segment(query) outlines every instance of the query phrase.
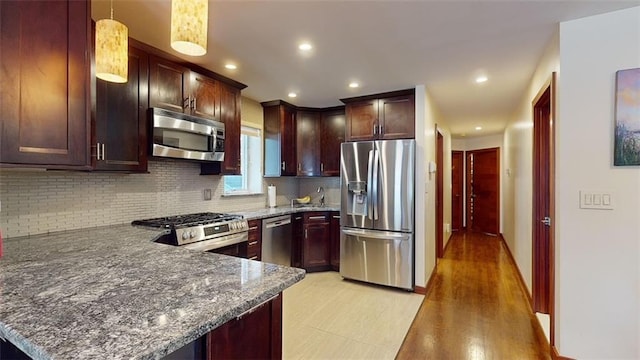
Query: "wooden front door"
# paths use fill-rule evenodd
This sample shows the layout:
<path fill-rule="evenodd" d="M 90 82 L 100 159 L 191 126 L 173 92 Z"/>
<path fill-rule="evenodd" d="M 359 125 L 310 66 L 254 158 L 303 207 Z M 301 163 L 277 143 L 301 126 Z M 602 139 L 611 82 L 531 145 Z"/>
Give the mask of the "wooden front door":
<path fill-rule="evenodd" d="M 464 198 L 463 194 L 464 190 L 464 151 L 452 151 L 452 192 L 451 196 L 452 206 L 452 231 L 458 231 L 463 229 L 463 210 Z"/>
<path fill-rule="evenodd" d="M 499 205 L 500 200 L 499 185 L 499 148 L 488 148 L 490 149 L 475 150 L 467 153 L 467 225 L 470 230 L 485 233 L 497 235 L 499 232 L 499 216 L 500 212 Z"/>
<path fill-rule="evenodd" d="M 534 155 L 533 164 L 533 222 L 532 226 L 533 256 L 533 266 L 532 306 L 534 311 L 551 314 L 552 273 L 553 245 L 552 241 L 553 231 L 552 227 L 554 196 L 553 186 L 554 172 L 554 134 L 552 114 L 552 94 L 553 78 L 551 83 L 546 85 L 540 92 L 533 103 L 534 135 L 533 151 Z"/>

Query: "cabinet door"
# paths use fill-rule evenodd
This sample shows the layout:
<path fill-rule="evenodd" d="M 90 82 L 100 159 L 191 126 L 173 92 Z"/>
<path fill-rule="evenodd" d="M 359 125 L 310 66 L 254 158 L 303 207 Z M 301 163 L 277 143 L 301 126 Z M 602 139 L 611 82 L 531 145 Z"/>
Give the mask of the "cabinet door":
<path fill-rule="evenodd" d="M 340 259 L 340 212 L 331 212 L 330 229 L 330 241 L 331 245 L 330 252 L 330 260 L 331 268 L 336 271 L 339 271 Z"/>
<path fill-rule="evenodd" d="M 96 79 L 96 88 L 95 144 L 96 148 L 95 155 L 102 155 L 99 159 L 94 155 L 94 168 L 98 170 L 143 172 L 147 172 L 147 136 L 148 82 L 149 70 L 147 52 L 129 46 L 128 53 L 129 58 L 128 67 L 128 83 L 114 83 Z"/>
<path fill-rule="evenodd" d="M 263 138 L 264 144 L 263 148 L 264 166 L 264 177 L 276 177 L 281 175 L 281 159 L 280 116 L 280 106 L 264 106 L 263 110 L 264 124 L 264 133 Z"/>
<path fill-rule="evenodd" d="M 340 176 L 340 144 L 345 141 L 345 114 L 344 110 L 325 111 L 322 115 L 321 122 L 321 137 L 320 152 L 321 176 Z"/>
<path fill-rule="evenodd" d="M 190 100 L 189 95 L 190 73 L 189 69 L 164 59 L 154 56 L 150 56 L 149 65 L 150 69 L 149 82 L 150 91 L 149 96 L 150 107 L 157 107 L 178 112 L 190 112 Z"/>
<path fill-rule="evenodd" d="M 296 121 L 296 151 L 298 165 L 297 168 L 297 176 L 320 176 L 320 148 L 321 144 L 320 129 L 320 113 L 311 111 L 298 111 Z"/>
<path fill-rule="evenodd" d="M 229 86 L 220 85 L 221 111 L 220 121 L 225 124 L 225 155 L 222 172 L 223 174 L 234 175 L 240 175 L 241 171 L 240 142 L 241 128 L 240 109 L 241 105 L 240 90 Z"/>
<path fill-rule="evenodd" d="M 248 237 L 248 241 L 247 258 L 254 260 L 261 261 L 262 229 L 262 220 L 249 220 L 248 223 L 249 228 Z"/>
<path fill-rule="evenodd" d="M 304 222 L 302 214 L 293 214 L 292 217 L 292 266 L 295 267 L 302 268 L 302 251 L 304 239 L 303 240 L 304 230 Z"/>
<path fill-rule="evenodd" d="M 18 164 L 56 165 L 60 167 L 89 166 L 90 94 L 90 59 L 88 55 L 90 47 L 90 1 L 0 1 L 0 62 L 1 94 L 0 108 L 1 134 L 0 162 Z"/>
<path fill-rule="evenodd" d="M 190 85 L 191 93 L 190 104 L 191 114 L 195 116 L 221 121 L 220 116 L 220 84 L 218 81 L 197 73 L 191 71 L 191 80 Z"/>
<path fill-rule="evenodd" d="M 295 176 L 297 173 L 296 148 L 296 111 L 288 106 L 280 105 L 281 109 L 281 136 L 280 134 L 281 142 L 281 175 L 290 176 Z"/>
<path fill-rule="evenodd" d="M 378 113 L 378 100 L 367 100 L 369 101 L 364 101 L 346 104 L 346 141 L 356 141 L 371 140 L 377 137 Z"/>
<path fill-rule="evenodd" d="M 308 271 L 323 271 L 328 269 L 330 264 L 330 220 L 328 212 L 308 212 L 304 214 L 303 254 L 303 267 Z"/>
<path fill-rule="evenodd" d="M 276 298 L 258 306 L 233 319 L 208 333 L 206 355 L 206 360 L 223 359 L 282 359 L 282 297 L 280 293 Z"/>
<path fill-rule="evenodd" d="M 379 139 L 403 139 L 415 137 L 415 95 L 410 95 L 381 99 L 379 101 Z"/>

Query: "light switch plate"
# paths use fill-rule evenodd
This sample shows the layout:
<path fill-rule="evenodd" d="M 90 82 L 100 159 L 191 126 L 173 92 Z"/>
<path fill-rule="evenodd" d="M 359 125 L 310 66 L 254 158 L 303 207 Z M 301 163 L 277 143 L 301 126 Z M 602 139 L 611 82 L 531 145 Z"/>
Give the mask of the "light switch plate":
<path fill-rule="evenodd" d="M 207 201 L 212 200 L 212 196 L 211 189 L 204 189 L 203 194 L 204 200 Z"/>
<path fill-rule="evenodd" d="M 615 209 L 614 208 L 614 197 L 612 191 L 600 190 L 582 190 L 579 192 L 580 196 L 579 204 L 581 209 L 611 210 Z"/>

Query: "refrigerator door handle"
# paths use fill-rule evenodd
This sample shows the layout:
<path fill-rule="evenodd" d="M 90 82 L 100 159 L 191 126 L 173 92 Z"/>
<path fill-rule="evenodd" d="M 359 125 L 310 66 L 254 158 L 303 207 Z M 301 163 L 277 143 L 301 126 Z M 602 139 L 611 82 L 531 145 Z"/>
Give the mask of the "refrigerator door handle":
<path fill-rule="evenodd" d="M 346 235 L 361 237 L 381 239 L 392 240 L 392 239 L 401 240 L 410 239 L 411 235 L 403 233 L 383 232 L 382 233 L 366 231 L 367 230 L 358 230 L 344 229 L 343 227 L 342 232 Z"/>
<path fill-rule="evenodd" d="M 373 187 L 372 196 L 373 220 L 378 220 L 378 215 L 379 211 L 378 206 L 378 201 L 379 179 L 378 175 L 379 171 L 379 164 L 380 162 L 379 153 L 377 150 L 373 150 L 374 154 L 372 176 L 373 174 Z"/>
<path fill-rule="evenodd" d="M 373 181 L 374 155 L 375 150 L 370 150 L 368 153 L 367 181 L 367 215 L 369 219 L 373 220 L 374 218 L 372 198 Z"/>

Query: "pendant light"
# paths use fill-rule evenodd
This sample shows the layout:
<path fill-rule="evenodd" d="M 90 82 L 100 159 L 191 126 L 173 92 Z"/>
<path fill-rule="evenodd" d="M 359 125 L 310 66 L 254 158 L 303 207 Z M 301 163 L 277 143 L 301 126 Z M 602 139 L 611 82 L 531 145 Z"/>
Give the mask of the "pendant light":
<path fill-rule="evenodd" d="M 118 83 L 126 83 L 128 79 L 128 28 L 123 24 L 113 19 L 113 0 L 111 0 L 111 14 L 110 19 L 101 19 L 96 22 L 95 39 L 96 73 L 96 77 L 106 81 Z"/>
<path fill-rule="evenodd" d="M 192 56 L 201 56 L 206 54 L 207 48 L 208 7 L 208 0 L 172 0 L 171 25 L 171 47 L 175 50 L 181 53 Z"/>

